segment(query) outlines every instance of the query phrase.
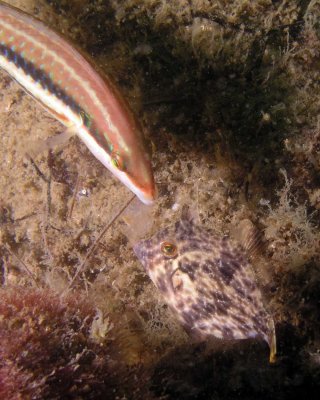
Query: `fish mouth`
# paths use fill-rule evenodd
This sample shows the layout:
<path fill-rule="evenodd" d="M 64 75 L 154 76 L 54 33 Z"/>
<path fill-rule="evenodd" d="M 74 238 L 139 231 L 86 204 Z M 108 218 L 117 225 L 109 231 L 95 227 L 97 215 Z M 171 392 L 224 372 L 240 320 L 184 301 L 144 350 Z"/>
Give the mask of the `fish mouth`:
<path fill-rule="evenodd" d="M 154 200 L 156 199 L 144 196 L 141 196 L 137 195 L 138 198 L 146 205 L 150 205 L 154 204 Z"/>
<path fill-rule="evenodd" d="M 153 181 L 149 183 L 142 186 L 141 185 L 137 185 L 136 181 L 135 181 L 131 179 L 127 179 L 127 177 L 122 177 L 125 179 L 120 179 L 139 199 L 140 201 L 146 205 L 153 205 L 157 197 L 158 192 L 156 187 Z"/>
<path fill-rule="evenodd" d="M 96 158 L 116 177 L 138 197 L 144 204 L 149 205 L 153 204 L 157 196 L 157 191 L 155 186 L 153 174 L 149 163 L 139 162 L 133 163 L 135 166 L 133 173 L 129 170 L 128 172 L 122 171 L 114 166 L 111 160 L 110 154 L 105 149 L 99 145 L 86 128 L 81 126 L 77 131 L 78 135 L 84 142 Z"/>
<path fill-rule="evenodd" d="M 152 186 L 147 188 L 138 188 L 135 194 L 136 194 L 139 199 L 146 205 L 153 205 L 157 197 L 157 189 L 155 185 Z"/>

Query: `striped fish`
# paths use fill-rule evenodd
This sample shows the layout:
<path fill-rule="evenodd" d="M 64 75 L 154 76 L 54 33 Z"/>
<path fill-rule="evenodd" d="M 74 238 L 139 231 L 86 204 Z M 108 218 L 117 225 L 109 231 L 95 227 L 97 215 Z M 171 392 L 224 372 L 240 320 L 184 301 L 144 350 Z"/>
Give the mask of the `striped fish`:
<path fill-rule="evenodd" d="M 248 258 L 248 253 L 245 248 L 250 252 L 255 253 L 257 245 L 251 229 L 252 225 L 243 234 L 243 246 L 227 237 L 218 237 L 211 231 L 194 223 L 193 219 L 188 215 L 184 215 L 180 221 L 158 232 L 150 239 L 141 241 L 135 244 L 134 250 L 154 284 L 162 294 L 165 300 L 186 330 L 194 339 L 203 340 L 212 336 L 226 340 L 233 340 L 259 337 L 266 341 L 270 348 L 270 362 L 274 362 L 276 353 L 276 339 L 273 319 L 263 305 L 261 292 L 257 286 L 253 270 Z"/>
<path fill-rule="evenodd" d="M 155 188 L 149 155 L 146 149 L 141 128 L 127 104 L 111 80 L 107 77 L 100 74 L 92 61 L 88 56 L 84 55 L 59 34 L 47 27 L 44 23 L 21 11 L 0 1 L 0 68 L 4 69 L 13 78 L 30 94 L 66 126 L 75 131 L 95 156 L 105 166 L 146 204 L 152 203 L 155 197 Z"/>

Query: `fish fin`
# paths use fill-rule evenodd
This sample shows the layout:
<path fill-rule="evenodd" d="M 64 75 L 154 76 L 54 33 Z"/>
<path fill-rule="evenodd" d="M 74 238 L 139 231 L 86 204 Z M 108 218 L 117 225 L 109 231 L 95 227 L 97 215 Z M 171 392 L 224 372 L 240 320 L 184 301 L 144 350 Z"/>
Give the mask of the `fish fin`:
<path fill-rule="evenodd" d="M 234 238 L 240 243 L 246 252 L 248 257 L 250 258 L 258 256 L 263 250 L 264 244 L 263 239 L 261 233 L 253 223 L 248 219 L 243 219 L 235 229 L 233 233 Z"/>
<path fill-rule="evenodd" d="M 72 125 L 57 135 L 52 136 L 47 138 L 46 141 L 49 147 L 53 148 L 57 146 L 64 146 L 69 140 L 72 137 L 77 133 L 76 129 L 74 125 Z"/>
<path fill-rule="evenodd" d="M 269 344 L 270 349 L 269 362 L 271 363 L 275 363 L 276 361 L 277 348 L 276 343 L 276 339 L 275 326 L 273 318 L 270 318 L 268 322 L 269 327 L 270 331 L 270 335 Z"/>
<path fill-rule="evenodd" d="M 55 148 L 58 146 L 64 146 L 68 141 L 75 133 L 75 132 L 72 126 L 59 134 L 49 137 L 44 140 L 40 140 L 28 141 L 27 148 L 25 152 L 27 154 L 33 158 L 40 154 L 44 152 Z"/>
<path fill-rule="evenodd" d="M 53 109 L 49 107 L 32 93 L 24 87 L 16 80 L 15 80 L 22 89 L 47 111 L 65 126 L 67 129 L 63 132 L 57 135 L 50 137 L 45 140 L 39 140 L 31 142 L 27 145 L 27 149 L 25 153 L 32 157 L 34 157 L 43 152 L 58 146 L 64 145 L 70 138 L 77 133 L 76 125 L 66 117 L 63 115 L 58 113 Z"/>

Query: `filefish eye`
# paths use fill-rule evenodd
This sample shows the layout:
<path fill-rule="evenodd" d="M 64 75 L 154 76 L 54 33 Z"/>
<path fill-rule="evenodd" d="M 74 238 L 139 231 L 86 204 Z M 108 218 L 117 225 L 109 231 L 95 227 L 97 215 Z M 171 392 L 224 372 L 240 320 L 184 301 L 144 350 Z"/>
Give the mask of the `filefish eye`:
<path fill-rule="evenodd" d="M 168 258 L 174 258 L 178 254 L 178 250 L 176 245 L 170 242 L 166 241 L 165 241 L 161 243 L 160 248 L 163 255 Z"/>
<path fill-rule="evenodd" d="M 119 154 L 120 153 L 114 152 L 111 155 L 111 162 L 114 167 L 121 171 L 124 171 L 125 169 L 124 163 L 123 160 Z"/>

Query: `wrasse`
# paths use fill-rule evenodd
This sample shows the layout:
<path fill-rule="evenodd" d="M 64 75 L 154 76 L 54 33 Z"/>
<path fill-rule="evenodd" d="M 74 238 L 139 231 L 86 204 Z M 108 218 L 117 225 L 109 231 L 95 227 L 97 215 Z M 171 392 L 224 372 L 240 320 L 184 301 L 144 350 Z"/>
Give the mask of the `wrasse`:
<path fill-rule="evenodd" d="M 265 340 L 270 348 L 270 362 L 274 362 L 276 353 L 276 339 L 273 319 L 263 305 L 262 295 L 257 285 L 252 267 L 247 254 L 255 251 L 256 247 L 255 239 L 247 228 L 243 233 L 243 246 L 227 237 L 218 237 L 209 230 L 201 226 L 196 225 L 191 217 L 186 214 L 181 219 L 173 225 L 158 232 L 150 239 L 139 242 L 134 246 L 134 250 L 154 284 L 162 294 L 166 302 L 189 334 L 196 339 L 203 340 L 211 336 L 226 340 L 233 340 L 259 337 Z"/>
<path fill-rule="evenodd" d="M 59 34 L 48 28 L 45 24 L 29 15 L 15 8 L 0 2 L 0 66 L 30 94 L 67 127 L 75 131 L 95 156 L 105 166 L 123 183 L 137 195 L 141 201 L 147 204 L 152 203 L 155 197 L 155 187 L 149 154 L 146 149 L 141 128 L 127 104 L 111 80 L 99 72 L 91 59 L 79 51 Z"/>

